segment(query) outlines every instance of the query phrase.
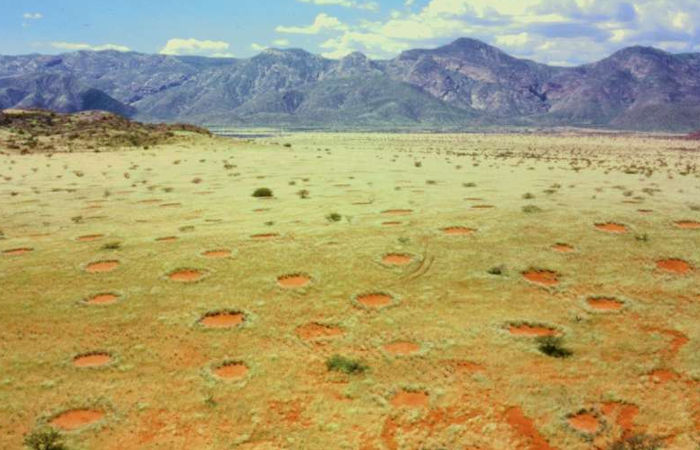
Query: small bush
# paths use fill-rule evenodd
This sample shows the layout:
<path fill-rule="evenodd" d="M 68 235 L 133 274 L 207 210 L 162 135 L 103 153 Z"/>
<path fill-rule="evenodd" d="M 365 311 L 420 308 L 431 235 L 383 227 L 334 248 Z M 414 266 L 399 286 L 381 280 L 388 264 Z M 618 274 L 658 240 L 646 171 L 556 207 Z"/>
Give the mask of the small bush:
<path fill-rule="evenodd" d="M 537 213 L 542 212 L 542 209 L 537 206 L 533 205 L 527 205 L 523 207 L 522 210 L 525 213 Z"/>
<path fill-rule="evenodd" d="M 566 358 L 570 357 L 573 353 L 571 350 L 564 348 L 561 338 L 553 336 L 546 336 L 537 339 L 538 347 L 539 351 L 548 356 L 556 358 Z"/>
<path fill-rule="evenodd" d="M 653 436 L 638 434 L 622 438 L 611 445 L 610 450 L 657 450 L 662 448 L 663 441 Z"/>
<path fill-rule="evenodd" d="M 268 188 L 257 188 L 252 195 L 253 197 L 262 198 L 268 198 L 273 196 L 272 190 Z"/>
<path fill-rule="evenodd" d="M 476 183 L 470 182 L 466 183 L 463 183 L 463 186 L 466 187 L 470 188 L 471 187 L 476 187 Z"/>
<path fill-rule="evenodd" d="M 535 195 L 531 193 L 528 192 L 528 193 L 523 194 L 522 198 L 525 199 L 534 199 L 535 197 Z"/>
<path fill-rule="evenodd" d="M 342 215 L 338 213 L 332 213 L 328 215 L 327 214 L 326 219 L 330 222 L 337 222 L 341 220 L 342 220 Z"/>
<path fill-rule="evenodd" d="M 346 374 L 357 374 L 365 372 L 368 368 L 367 366 L 358 361 L 354 360 L 338 355 L 334 355 L 326 361 L 326 366 L 329 371 L 337 371 L 342 372 Z"/>
<path fill-rule="evenodd" d="M 505 274 L 505 267 L 503 266 L 496 266 L 498 267 L 493 267 L 488 270 L 487 273 L 492 274 L 490 275 L 500 276 Z"/>
<path fill-rule="evenodd" d="M 46 429 L 35 430 L 24 438 L 24 445 L 33 450 L 67 450 L 67 446 L 62 442 L 62 438 L 59 432 L 53 429 L 48 428 Z"/>
<path fill-rule="evenodd" d="M 639 234 L 635 235 L 635 239 L 638 241 L 643 242 L 648 242 L 649 240 L 648 234 L 646 233 L 642 233 L 644 234 Z"/>
<path fill-rule="evenodd" d="M 310 193 L 308 190 L 304 189 L 301 190 L 296 193 L 298 194 L 301 199 L 305 199 L 309 198 Z"/>
<path fill-rule="evenodd" d="M 103 245 L 102 248 L 104 250 L 117 250 L 121 248 L 121 242 L 117 241 L 112 241 L 114 242 L 109 242 Z"/>

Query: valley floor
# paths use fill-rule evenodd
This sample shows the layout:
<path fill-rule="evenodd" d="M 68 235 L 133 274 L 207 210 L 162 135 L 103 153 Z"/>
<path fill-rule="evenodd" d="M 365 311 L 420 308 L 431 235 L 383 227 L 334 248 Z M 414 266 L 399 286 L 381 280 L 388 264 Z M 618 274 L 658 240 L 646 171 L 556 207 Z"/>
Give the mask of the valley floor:
<path fill-rule="evenodd" d="M 24 435 L 48 425 L 61 431 L 70 449 L 314 449 L 318 448 L 377 449 L 608 449 L 635 440 L 671 449 L 694 449 L 700 444 L 700 274 L 700 143 L 648 137 L 473 135 L 302 134 L 246 140 L 203 138 L 141 150 L 94 153 L 8 155 L 0 156 L 0 312 L 0 448 L 20 448 Z M 357 361 L 367 370 L 348 374 L 327 367 L 333 354 Z M 252 197 L 258 188 L 271 188 L 273 198 Z"/>

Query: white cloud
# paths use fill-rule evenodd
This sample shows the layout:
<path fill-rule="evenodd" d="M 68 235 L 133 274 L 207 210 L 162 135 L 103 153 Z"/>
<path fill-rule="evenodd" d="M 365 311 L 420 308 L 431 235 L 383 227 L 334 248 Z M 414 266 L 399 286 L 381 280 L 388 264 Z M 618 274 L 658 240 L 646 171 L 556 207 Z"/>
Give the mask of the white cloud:
<path fill-rule="evenodd" d="M 290 41 L 287 39 L 282 39 L 284 38 L 280 39 L 277 39 L 273 40 L 273 44 L 276 46 L 281 47 L 286 47 L 290 45 Z"/>
<path fill-rule="evenodd" d="M 359 9 L 373 11 L 379 11 L 379 3 L 374 1 L 360 2 L 352 0 L 297 0 L 303 3 L 311 3 L 316 5 L 327 6 L 342 6 L 342 7 Z"/>
<path fill-rule="evenodd" d="M 307 26 L 277 26 L 274 30 L 280 33 L 295 34 L 302 34 L 315 35 L 327 30 L 346 30 L 348 27 L 341 22 L 338 18 L 323 13 L 319 13 L 312 24 Z"/>
<path fill-rule="evenodd" d="M 84 43 L 75 43 L 59 41 L 49 43 L 51 47 L 59 49 L 72 51 L 85 50 L 97 51 L 108 50 L 114 50 L 124 52 L 130 51 L 130 48 L 126 46 L 115 44 L 107 44 L 95 45 Z"/>
<path fill-rule="evenodd" d="M 234 57 L 232 53 L 228 52 L 230 45 L 229 43 L 222 41 L 205 40 L 173 38 L 167 41 L 164 47 L 160 50 L 159 54 L 170 55 L 196 55 L 218 57 Z"/>
<path fill-rule="evenodd" d="M 38 20 L 43 18 L 43 14 L 38 12 L 30 13 L 32 12 L 25 12 L 22 17 L 25 19 L 30 20 Z"/>
<path fill-rule="evenodd" d="M 256 51 L 262 51 L 266 49 L 267 48 L 263 45 L 254 42 L 254 43 L 251 44 L 251 48 Z"/>

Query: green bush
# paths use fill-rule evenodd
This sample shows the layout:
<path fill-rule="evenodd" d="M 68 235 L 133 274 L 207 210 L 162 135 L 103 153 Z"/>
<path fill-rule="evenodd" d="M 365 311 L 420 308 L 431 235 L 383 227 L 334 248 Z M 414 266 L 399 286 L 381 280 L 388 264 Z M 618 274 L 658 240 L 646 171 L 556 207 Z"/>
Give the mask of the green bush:
<path fill-rule="evenodd" d="M 268 188 L 257 188 L 252 195 L 253 197 L 264 198 L 268 198 L 273 196 L 272 190 Z"/>
<path fill-rule="evenodd" d="M 368 368 L 367 366 L 358 361 L 354 360 L 338 355 L 334 355 L 326 361 L 326 366 L 329 371 L 337 371 L 342 372 L 346 374 L 356 374 L 365 372 Z"/>
<path fill-rule="evenodd" d="M 44 429 L 36 430 L 24 437 L 24 445 L 33 450 L 67 450 L 67 448 L 62 441 L 62 437 L 57 430 L 48 428 Z"/>
<path fill-rule="evenodd" d="M 561 338 L 553 336 L 546 336 L 537 339 L 539 351 L 548 356 L 556 358 L 566 358 L 570 357 L 573 353 L 571 350 L 564 348 Z"/>

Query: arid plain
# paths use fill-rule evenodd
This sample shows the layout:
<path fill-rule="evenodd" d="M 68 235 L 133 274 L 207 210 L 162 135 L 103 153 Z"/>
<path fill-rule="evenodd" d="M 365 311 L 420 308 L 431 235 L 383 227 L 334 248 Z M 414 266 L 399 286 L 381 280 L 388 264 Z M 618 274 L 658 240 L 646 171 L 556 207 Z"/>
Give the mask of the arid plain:
<path fill-rule="evenodd" d="M 202 448 L 522 449 L 697 448 L 700 429 L 700 275 L 700 142 L 660 136 L 586 135 L 313 134 L 303 133 L 246 140 L 203 136 L 180 132 L 181 141 L 131 150 L 70 153 L 6 153 L 0 157 L 0 309 L 0 448 L 21 448 L 23 436 L 45 426 L 59 430 L 71 449 Z M 252 196 L 261 187 L 271 190 L 272 197 Z M 334 354 L 357 364 L 332 364 Z"/>

